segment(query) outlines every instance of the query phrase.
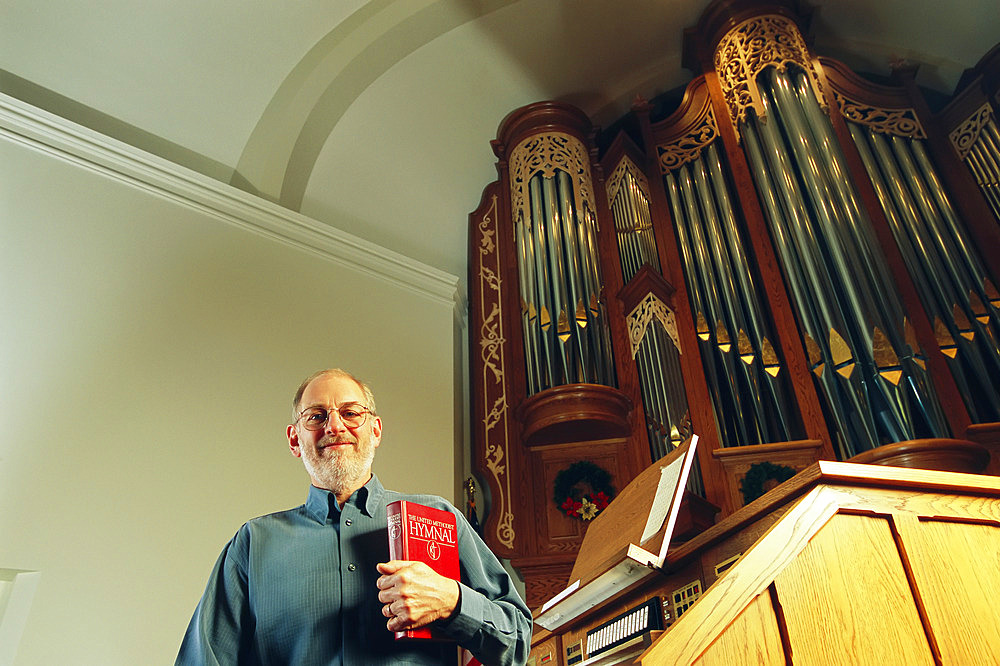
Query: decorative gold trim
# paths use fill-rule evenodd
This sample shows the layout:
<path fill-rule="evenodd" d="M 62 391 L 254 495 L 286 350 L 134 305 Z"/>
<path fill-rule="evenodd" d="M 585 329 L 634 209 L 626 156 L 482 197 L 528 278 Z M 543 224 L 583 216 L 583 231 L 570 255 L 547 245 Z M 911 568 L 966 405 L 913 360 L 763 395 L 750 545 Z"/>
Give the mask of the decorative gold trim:
<path fill-rule="evenodd" d="M 974 340 L 975 331 L 964 310 L 957 304 L 953 304 L 952 317 L 958 332 L 961 337 L 970 340 Z"/>
<path fill-rule="evenodd" d="M 775 349 L 767 337 L 763 337 L 761 343 L 761 356 L 764 369 L 770 376 L 775 377 L 780 373 L 781 365 Z"/>
<path fill-rule="evenodd" d="M 653 294 L 649 293 L 633 310 L 627 317 L 628 332 L 631 346 L 631 354 L 634 359 L 648 328 L 654 317 L 659 321 L 673 342 L 679 353 L 682 353 L 677 328 L 674 312 L 665 304 Z"/>
<path fill-rule="evenodd" d="M 501 544 L 512 549 L 515 537 L 511 499 L 510 478 L 507 465 L 510 428 L 508 421 L 509 412 L 506 397 L 503 326 L 503 316 L 501 306 L 502 284 L 499 253 L 496 243 L 498 206 L 497 197 L 493 195 L 491 204 L 479 222 L 480 241 L 478 273 L 482 324 L 479 339 L 483 371 L 481 382 L 485 404 L 491 406 L 483 421 L 485 465 L 495 479 L 499 493 L 493 499 L 494 509 L 499 517 L 495 536 Z"/>
<path fill-rule="evenodd" d="M 934 321 L 934 332 L 940 351 L 946 356 L 952 359 L 957 357 L 958 348 L 946 325 L 942 321 L 941 319 L 936 317 Z"/>
<path fill-rule="evenodd" d="M 698 120 L 698 124 L 685 135 L 667 144 L 658 144 L 657 149 L 661 171 L 665 174 L 700 156 L 702 150 L 716 139 L 718 135 L 718 127 L 715 116 L 709 101 L 706 97 L 706 103 Z"/>
<path fill-rule="evenodd" d="M 991 122 L 993 116 L 991 106 L 987 102 L 972 114 L 949 134 L 949 139 L 959 156 L 964 160 L 978 139 L 981 132 L 985 126 Z"/>
<path fill-rule="evenodd" d="M 818 102 L 828 112 L 822 81 L 817 63 L 810 57 L 807 46 L 795 23 L 786 17 L 775 15 L 767 15 L 750 19 L 739 24 L 725 35 L 716 49 L 714 60 L 715 66 L 734 128 L 739 137 L 739 122 L 744 119 L 749 109 L 753 108 L 760 119 L 766 118 L 762 97 L 756 81 L 758 75 L 769 66 L 774 66 L 783 71 L 788 64 L 795 64 L 802 68 L 809 78 Z"/>
<path fill-rule="evenodd" d="M 631 175 L 640 191 L 645 198 L 647 202 L 651 200 L 649 184 L 644 173 L 626 156 L 619 163 L 607 181 L 607 190 L 609 206 L 613 206 L 613 204 L 618 195 L 620 190 L 627 181 L 626 174 Z"/>
<path fill-rule="evenodd" d="M 974 290 L 970 289 L 969 292 L 969 305 L 974 317 L 980 324 L 987 325 L 990 319 L 990 315 L 984 304 Z"/>
<path fill-rule="evenodd" d="M 877 325 L 873 331 L 872 343 L 874 359 L 880 375 L 894 385 L 898 385 L 903 374 L 899 359 L 888 338 Z"/>
<path fill-rule="evenodd" d="M 707 320 L 705 317 L 703 312 L 699 311 L 696 317 L 696 333 L 700 340 L 707 342 L 710 339 L 711 335 Z"/>
<path fill-rule="evenodd" d="M 841 91 L 834 90 L 834 96 L 840 108 L 841 114 L 848 120 L 868 127 L 875 132 L 917 139 L 926 139 L 926 134 L 917 117 L 915 110 L 911 108 L 889 109 L 877 107 L 860 102 L 845 95 Z"/>
<path fill-rule="evenodd" d="M 755 352 L 750 341 L 749 337 L 741 327 L 738 331 L 737 340 L 737 348 L 740 359 L 743 362 L 748 366 L 752 366 L 755 359 Z"/>
<path fill-rule="evenodd" d="M 850 378 L 856 365 L 853 353 L 849 345 L 846 341 L 832 326 L 829 331 L 829 347 L 835 371 L 846 378 Z"/>
<path fill-rule="evenodd" d="M 729 332 L 723 321 L 720 318 L 716 323 L 716 341 L 718 346 L 723 353 L 727 353 L 731 350 L 732 344 L 729 336 Z"/>
<path fill-rule="evenodd" d="M 531 178 L 539 173 L 544 177 L 552 177 L 558 169 L 567 173 L 573 182 L 575 208 L 582 217 L 587 210 L 596 213 L 593 197 L 593 190 L 587 150 L 582 142 L 574 136 L 559 132 L 536 134 L 524 140 L 513 150 L 510 161 L 510 182 L 512 209 L 516 222 L 519 214 L 526 223 L 531 220 L 528 189 Z"/>
<path fill-rule="evenodd" d="M 804 334 L 804 338 L 807 354 L 811 368 L 810 369 L 815 373 L 817 377 L 822 377 L 825 366 L 821 349 L 815 339 L 808 334 Z"/>

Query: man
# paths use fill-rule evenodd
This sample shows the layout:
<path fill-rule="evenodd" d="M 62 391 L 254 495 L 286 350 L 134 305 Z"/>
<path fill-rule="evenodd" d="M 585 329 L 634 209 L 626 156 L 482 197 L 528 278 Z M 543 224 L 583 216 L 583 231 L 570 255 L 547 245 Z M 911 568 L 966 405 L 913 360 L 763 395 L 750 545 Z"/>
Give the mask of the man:
<path fill-rule="evenodd" d="M 177 665 L 228 664 L 336 664 L 366 666 L 385 664 L 455 664 L 456 648 L 451 643 L 395 641 L 393 631 L 433 624 L 487 666 L 525 663 L 528 654 L 531 624 L 530 614 L 500 564 L 455 508 L 438 496 L 401 494 L 385 489 L 371 470 L 382 427 L 370 388 L 342 370 L 324 370 L 305 380 L 294 397 L 293 421 L 286 432 L 291 453 L 302 460 L 311 482 L 306 503 L 298 508 L 256 518 L 246 523 L 223 550 L 188 628 L 177 659 Z M 388 560 L 386 504 L 402 498 L 456 513 L 462 583 L 440 576 L 424 563 Z"/>

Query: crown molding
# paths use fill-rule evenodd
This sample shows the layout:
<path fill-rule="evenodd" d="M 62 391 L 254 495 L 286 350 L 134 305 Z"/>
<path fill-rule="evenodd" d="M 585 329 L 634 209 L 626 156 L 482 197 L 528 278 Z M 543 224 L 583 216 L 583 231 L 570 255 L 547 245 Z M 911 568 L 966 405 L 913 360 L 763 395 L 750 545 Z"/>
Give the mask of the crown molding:
<path fill-rule="evenodd" d="M 194 209 L 217 220 L 337 263 L 429 299 L 450 305 L 460 312 L 464 306 L 464 297 L 459 278 L 343 231 L 79 125 L 0 92 L 0 136 L 36 151 Z"/>

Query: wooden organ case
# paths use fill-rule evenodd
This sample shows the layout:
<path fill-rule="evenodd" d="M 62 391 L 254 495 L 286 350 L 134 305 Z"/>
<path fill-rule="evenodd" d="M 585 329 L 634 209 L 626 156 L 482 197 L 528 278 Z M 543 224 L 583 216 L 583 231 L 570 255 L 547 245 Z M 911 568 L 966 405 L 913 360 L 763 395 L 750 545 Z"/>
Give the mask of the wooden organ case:
<path fill-rule="evenodd" d="M 677 109 L 664 117 L 653 103 L 637 102 L 615 136 L 599 135 L 583 112 L 567 104 L 546 101 L 511 112 L 493 144 L 499 176 L 470 217 L 470 354 L 474 467 L 490 493 L 484 539 L 523 574 L 529 606 L 536 607 L 566 586 L 589 523 L 569 515 L 553 496 L 555 480 L 572 464 L 583 460 L 605 470 L 618 490 L 695 432 L 701 439 L 680 535 L 689 537 L 818 460 L 861 461 L 964 472 L 1000 471 L 1000 294 L 997 289 L 1000 251 L 1000 131 L 1000 57 L 991 51 L 968 77 L 951 105 L 933 112 L 909 72 L 899 69 L 890 85 L 874 84 L 835 60 L 814 55 L 803 36 L 807 19 L 793 0 L 713 2 L 683 40 L 686 66 L 701 73 L 690 82 Z"/>

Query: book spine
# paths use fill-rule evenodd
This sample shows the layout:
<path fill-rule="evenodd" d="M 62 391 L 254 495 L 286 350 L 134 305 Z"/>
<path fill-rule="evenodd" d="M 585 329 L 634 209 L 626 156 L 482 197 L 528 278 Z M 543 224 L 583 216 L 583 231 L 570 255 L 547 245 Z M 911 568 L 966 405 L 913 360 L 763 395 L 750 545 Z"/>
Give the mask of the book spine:
<path fill-rule="evenodd" d="M 405 501 L 398 500 L 387 505 L 387 516 L 389 539 L 389 554 L 390 560 L 400 560 L 405 559 L 405 547 L 404 543 L 405 535 Z"/>
<path fill-rule="evenodd" d="M 409 548 L 409 508 L 406 500 L 398 500 L 387 505 L 387 517 L 389 536 L 389 555 L 391 560 L 412 560 Z M 432 631 L 427 627 L 394 632 L 396 639 L 433 639 Z"/>

